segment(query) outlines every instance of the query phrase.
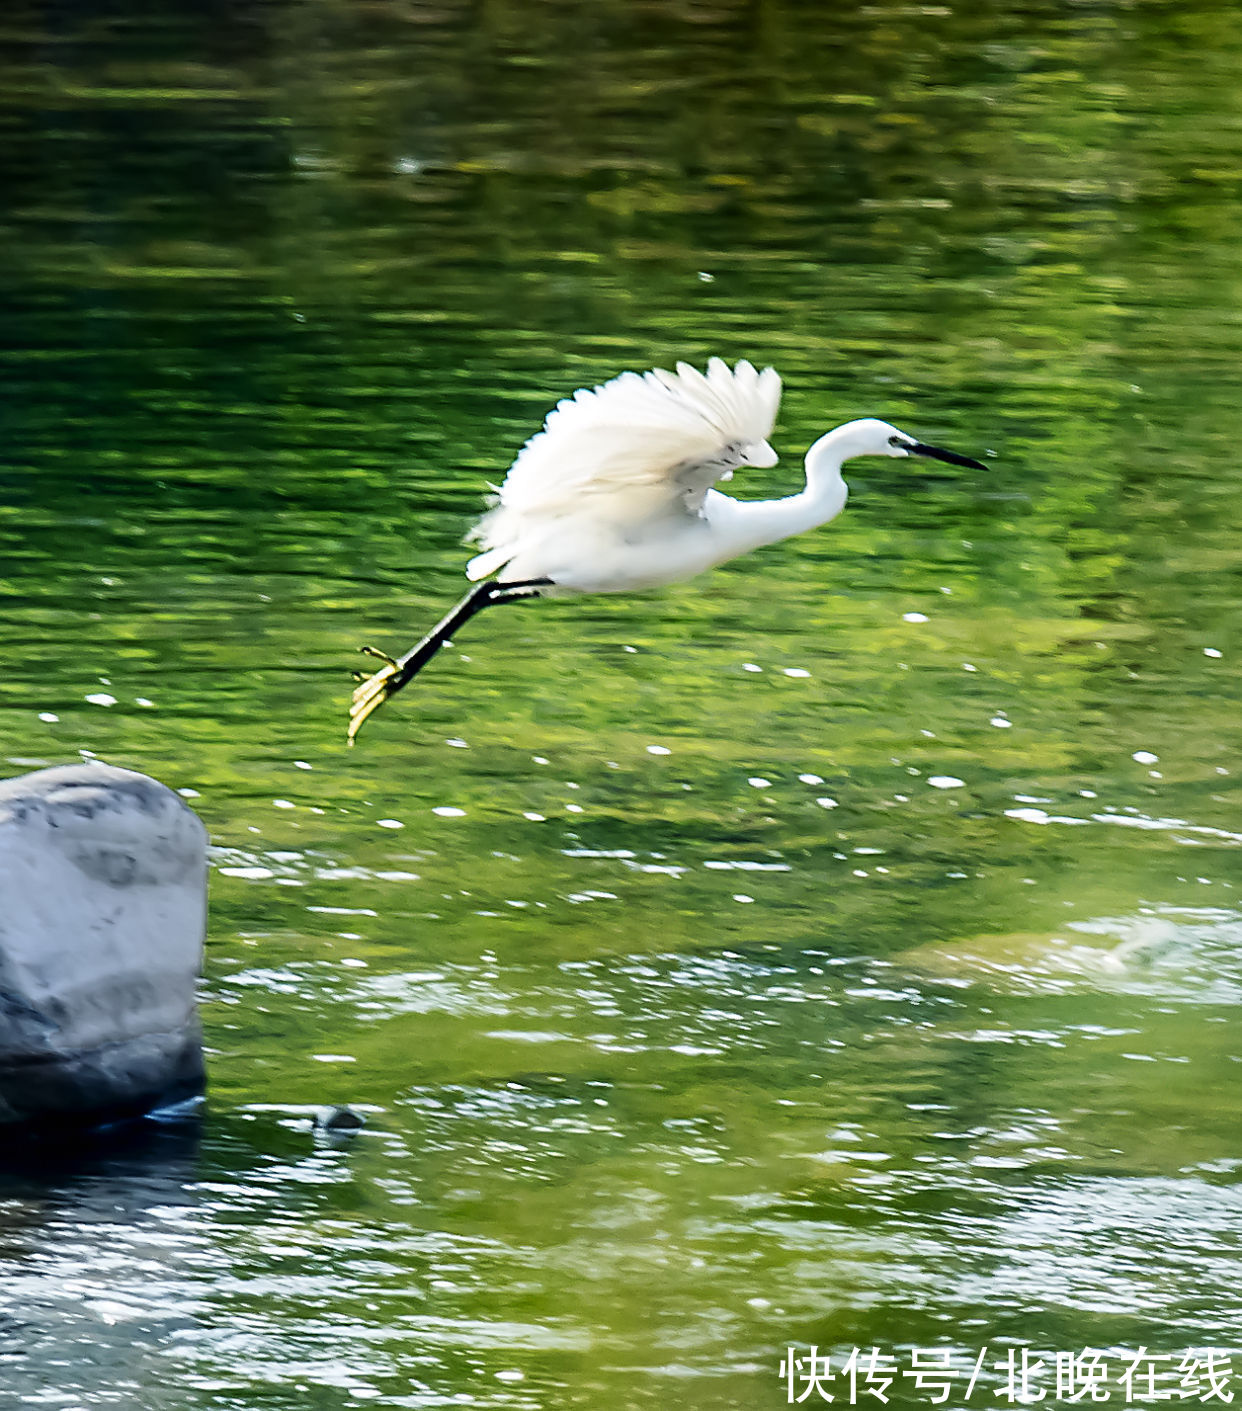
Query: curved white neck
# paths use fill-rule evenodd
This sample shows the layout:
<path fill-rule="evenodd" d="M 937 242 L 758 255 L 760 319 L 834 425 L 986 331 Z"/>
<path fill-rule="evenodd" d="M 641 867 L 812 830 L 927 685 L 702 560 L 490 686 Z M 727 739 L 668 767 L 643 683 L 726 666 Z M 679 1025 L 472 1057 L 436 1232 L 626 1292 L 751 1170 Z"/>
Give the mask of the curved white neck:
<path fill-rule="evenodd" d="M 723 548 L 727 547 L 727 557 L 804 532 L 828 522 L 840 513 L 846 502 L 848 490 L 840 472 L 843 461 L 853 453 L 848 428 L 838 428 L 818 439 L 809 449 L 805 458 L 806 483 L 803 490 L 794 495 L 774 500 L 742 502 L 713 492 L 708 495 L 707 517 Z"/>
<path fill-rule="evenodd" d="M 835 514 L 845 502 L 841 492 L 844 487 L 841 471 L 845 460 L 858 453 L 854 444 L 853 424 L 846 424 L 825 434 L 812 444 L 805 455 L 806 495 L 839 501 Z"/>

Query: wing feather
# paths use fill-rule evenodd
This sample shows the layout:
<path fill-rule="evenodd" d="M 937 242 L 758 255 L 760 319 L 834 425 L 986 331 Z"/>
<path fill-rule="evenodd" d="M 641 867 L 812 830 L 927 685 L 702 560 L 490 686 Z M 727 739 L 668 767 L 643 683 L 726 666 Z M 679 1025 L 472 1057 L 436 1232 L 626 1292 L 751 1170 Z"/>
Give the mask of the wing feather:
<path fill-rule="evenodd" d="M 672 512 L 699 514 L 706 491 L 762 447 L 773 429 L 782 385 L 774 368 L 758 371 L 744 359 L 731 369 L 720 358 L 711 358 L 705 374 L 681 361 L 673 373 L 658 368 L 642 374 L 627 371 L 593 389 L 581 389 L 557 404 L 511 466 L 493 508 L 471 534 L 486 550 L 468 565 L 471 578 L 482 577 L 504 565 L 531 535 L 545 533 L 554 521 L 586 517 L 620 530 Z"/>

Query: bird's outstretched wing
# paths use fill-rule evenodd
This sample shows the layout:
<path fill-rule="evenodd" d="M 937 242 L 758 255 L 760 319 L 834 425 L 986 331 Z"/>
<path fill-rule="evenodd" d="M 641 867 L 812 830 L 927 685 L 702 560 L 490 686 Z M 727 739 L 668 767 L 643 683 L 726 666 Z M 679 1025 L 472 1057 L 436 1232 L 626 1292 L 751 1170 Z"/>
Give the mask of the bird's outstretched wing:
<path fill-rule="evenodd" d="M 781 393 L 780 376 L 770 367 L 760 372 L 743 359 L 731 370 L 720 358 L 712 358 L 705 375 L 683 361 L 672 374 L 660 368 L 641 374 L 626 372 L 593 389 L 583 389 L 558 404 L 547 416 L 542 430 L 526 443 L 500 488 L 496 504 L 471 534 L 485 549 L 467 567 L 470 578 L 481 578 L 505 564 L 528 533 L 555 521 L 586 517 L 620 528 L 675 511 L 698 515 L 710 486 L 744 464 L 773 464 L 775 457 L 766 443 L 774 423 Z"/>

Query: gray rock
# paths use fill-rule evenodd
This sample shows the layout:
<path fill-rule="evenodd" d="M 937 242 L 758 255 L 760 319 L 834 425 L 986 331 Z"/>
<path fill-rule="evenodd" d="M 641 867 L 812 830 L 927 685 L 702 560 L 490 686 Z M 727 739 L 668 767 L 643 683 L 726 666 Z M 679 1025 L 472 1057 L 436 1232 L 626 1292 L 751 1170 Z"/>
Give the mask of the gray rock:
<path fill-rule="evenodd" d="M 49 768 L 0 783 L 0 1129 L 16 1124 L 99 1123 L 123 1118 L 202 1093 L 204 1074 L 194 991 L 201 964 L 206 912 L 206 830 L 176 792 L 146 776 L 99 763 Z"/>

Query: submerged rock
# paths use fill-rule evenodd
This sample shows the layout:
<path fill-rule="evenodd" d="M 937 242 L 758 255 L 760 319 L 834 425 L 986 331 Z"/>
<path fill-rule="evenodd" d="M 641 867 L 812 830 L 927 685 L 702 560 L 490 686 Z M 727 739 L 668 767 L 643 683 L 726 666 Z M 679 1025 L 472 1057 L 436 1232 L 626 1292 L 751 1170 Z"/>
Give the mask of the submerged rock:
<path fill-rule="evenodd" d="M 48 768 L 0 783 L 0 1128 L 31 1124 L 98 1124 L 132 1116 L 198 1095 L 205 1084 L 194 992 L 201 965 L 206 913 L 206 830 L 178 794 L 147 776 L 99 763 Z"/>
<path fill-rule="evenodd" d="M 313 1125 L 315 1129 L 338 1135 L 353 1135 L 365 1125 L 366 1118 L 347 1106 L 339 1105 L 325 1108 L 316 1113 Z"/>

